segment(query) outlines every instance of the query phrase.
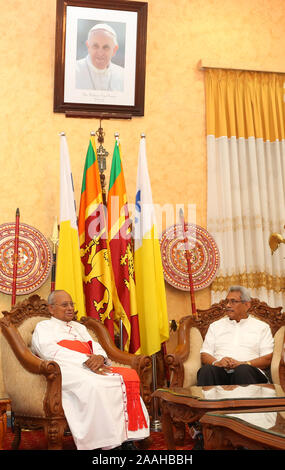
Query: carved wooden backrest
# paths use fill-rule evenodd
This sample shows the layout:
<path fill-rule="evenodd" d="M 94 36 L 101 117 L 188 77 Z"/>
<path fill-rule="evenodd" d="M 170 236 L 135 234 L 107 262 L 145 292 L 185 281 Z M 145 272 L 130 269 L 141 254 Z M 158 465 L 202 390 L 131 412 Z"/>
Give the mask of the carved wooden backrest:
<path fill-rule="evenodd" d="M 17 328 L 28 318 L 35 317 L 43 317 L 50 318 L 47 301 L 41 298 L 37 295 L 33 295 L 28 298 L 18 303 L 11 308 L 11 311 L 2 311 L 4 318 L 0 320 L 5 323 L 5 320 L 13 324 Z"/>

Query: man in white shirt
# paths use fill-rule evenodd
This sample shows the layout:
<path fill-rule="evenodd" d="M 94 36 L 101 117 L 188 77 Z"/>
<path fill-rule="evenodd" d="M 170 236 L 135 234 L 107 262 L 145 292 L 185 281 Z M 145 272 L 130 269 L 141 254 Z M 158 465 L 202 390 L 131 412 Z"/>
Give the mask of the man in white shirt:
<path fill-rule="evenodd" d="M 251 303 L 251 299 L 247 290 L 240 286 L 233 286 L 230 289 L 226 299 L 226 316 L 215 322 L 210 325 L 201 350 L 201 357 L 202 365 L 197 374 L 197 382 L 199 386 L 236 384 L 241 385 L 257 383 L 264 383 L 268 382 L 268 378 L 265 372 L 270 368 L 272 357 L 274 341 L 272 335 L 269 325 L 262 321 L 248 314 Z"/>
<path fill-rule="evenodd" d="M 55 291 L 50 294 L 48 301 L 51 319 L 42 321 L 37 324 L 32 338 L 32 351 L 45 360 L 54 360 L 59 364 L 62 376 L 62 403 L 66 418 L 76 446 L 78 450 L 91 450 L 100 448 L 106 450 L 119 446 L 127 441 L 143 439 L 149 436 L 149 417 L 145 406 L 139 394 L 139 379 L 134 369 L 125 369 L 120 373 L 110 366 L 110 362 L 104 349 L 89 334 L 85 326 L 73 320 L 75 316 L 74 305 L 69 294 L 64 291 Z M 122 377 L 121 373 L 128 378 L 130 387 L 128 389 L 128 381 Z"/>
<path fill-rule="evenodd" d="M 112 62 L 112 58 L 116 55 L 119 47 L 115 31 L 107 24 L 98 24 L 90 29 L 86 43 L 88 54 L 85 58 L 81 59 L 76 62 L 76 88 L 81 89 L 89 89 L 105 91 L 117 91 L 122 92 L 124 87 L 124 68 Z"/>

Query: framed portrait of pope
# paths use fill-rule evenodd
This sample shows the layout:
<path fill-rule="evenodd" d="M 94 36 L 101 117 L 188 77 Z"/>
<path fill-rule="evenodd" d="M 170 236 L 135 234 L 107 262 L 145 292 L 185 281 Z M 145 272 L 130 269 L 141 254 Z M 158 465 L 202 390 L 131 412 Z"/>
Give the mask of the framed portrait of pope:
<path fill-rule="evenodd" d="M 54 88 L 54 112 L 74 116 L 84 117 L 100 115 L 114 117 L 144 116 L 145 73 L 147 14 L 147 3 L 122 0 L 57 0 Z"/>

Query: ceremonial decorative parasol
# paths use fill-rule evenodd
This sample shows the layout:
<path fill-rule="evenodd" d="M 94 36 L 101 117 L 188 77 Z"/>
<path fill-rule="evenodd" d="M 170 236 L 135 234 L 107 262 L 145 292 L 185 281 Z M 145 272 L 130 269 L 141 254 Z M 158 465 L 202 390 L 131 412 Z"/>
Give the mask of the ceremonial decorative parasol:
<path fill-rule="evenodd" d="M 161 253 L 165 280 L 175 288 L 186 291 L 190 291 L 189 272 L 187 260 L 185 256 L 185 234 L 188 240 L 188 247 L 190 258 L 193 283 L 194 290 L 200 290 L 210 285 L 217 274 L 220 262 L 220 254 L 216 242 L 210 233 L 205 229 L 195 224 L 185 223 L 183 228 L 183 224 L 172 225 L 163 232 L 160 239 Z"/>
<path fill-rule="evenodd" d="M 26 224 L 8 223 L 0 225 L 0 292 L 10 295 L 24 295 L 32 292 L 39 288 L 48 278 L 52 264 L 52 254 L 50 246 L 45 237 L 36 229 Z M 15 257 L 17 262 L 16 277 L 15 276 Z M 15 243 L 15 232 L 17 235 L 17 243 Z M 17 254 L 14 253 L 17 247 Z"/>

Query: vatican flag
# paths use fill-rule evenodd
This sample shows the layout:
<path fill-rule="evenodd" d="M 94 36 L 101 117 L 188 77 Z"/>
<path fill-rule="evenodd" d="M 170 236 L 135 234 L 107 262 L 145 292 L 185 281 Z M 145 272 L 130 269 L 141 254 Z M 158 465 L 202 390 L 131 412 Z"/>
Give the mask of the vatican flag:
<path fill-rule="evenodd" d="M 136 283 L 137 306 L 139 321 L 141 352 L 143 354 L 152 355 L 161 350 L 161 344 L 169 339 L 169 331 L 165 287 L 159 240 L 157 232 L 156 221 L 146 157 L 146 143 L 145 138 L 143 135 L 140 140 L 139 157 L 137 179 L 136 202 L 134 233 L 135 252 L 134 256 Z"/>
<path fill-rule="evenodd" d="M 59 243 L 57 257 L 56 275 L 55 290 L 64 290 L 70 294 L 75 305 L 75 310 L 78 311 L 77 318 L 78 319 L 85 315 L 82 272 L 79 243 L 79 239 L 76 215 L 73 182 L 70 164 L 69 154 L 66 136 L 62 133 L 60 137 L 60 222 Z"/>

